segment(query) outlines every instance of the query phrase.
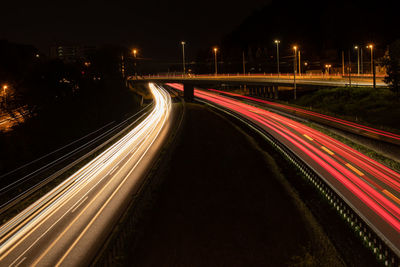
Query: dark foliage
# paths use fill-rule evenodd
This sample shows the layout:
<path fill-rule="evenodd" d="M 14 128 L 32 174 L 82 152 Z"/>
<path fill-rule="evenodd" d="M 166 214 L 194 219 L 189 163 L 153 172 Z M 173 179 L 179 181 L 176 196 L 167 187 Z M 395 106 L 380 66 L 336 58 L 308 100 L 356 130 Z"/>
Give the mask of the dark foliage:
<path fill-rule="evenodd" d="M 389 45 L 388 53 L 385 57 L 383 64 L 386 67 L 387 71 L 387 75 L 385 78 L 385 83 L 389 84 L 390 87 L 392 91 L 396 93 L 397 97 L 399 97 L 400 85 L 400 39 Z"/>

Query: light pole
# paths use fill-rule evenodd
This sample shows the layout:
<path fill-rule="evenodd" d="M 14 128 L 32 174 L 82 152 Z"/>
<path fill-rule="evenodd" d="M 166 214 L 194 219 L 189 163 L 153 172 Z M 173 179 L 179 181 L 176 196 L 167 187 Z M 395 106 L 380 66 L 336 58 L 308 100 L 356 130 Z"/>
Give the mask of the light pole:
<path fill-rule="evenodd" d="M 368 46 L 371 50 L 371 73 L 373 76 L 373 87 L 375 90 L 376 86 L 376 73 L 374 61 L 373 52 L 373 45 L 371 44 Z"/>
<path fill-rule="evenodd" d="M 296 86 L 296 77 L 297 65 L 296 67 L 297 63 L 297 46 L 295 46 L 293 47 L 294 51 L 294 99 L 295 101 L 297 97 Z"/>
<path fill-rule="evenodd" d="M 299 49 L 298 54 L 298 70 L 299 68 L 298 72 L 300 77 L 301 75 L 301 53 Z"/>
<path fill-rule="evenodd" d="M 277 70 L 278 78 L 280 74 L 279 65 L 279 45 L 280 41 L 278 40 L 273 41 L 275 42 L 277 50 Z"/>
<path fill-rule="evenodd" d="M 358 75 L 360 75 L 360 54 L 359 47 L 357 46 L 353 47 L 356 49 L 357 53 L 357 63 L 358 71 Z"/>
<path fill-rule="evenodd" d="M 218 49 L 216 47 L 213 49 L 214 53 L 215 65 L 215 75 L 219 74 L 218 73 L 217 66 L 217 53 Z"/>
<path fill-rule="evenodd" d="M 136 61 L 137 55 L 137 51 L 138 53 L 137 49 L 133 49 L 132 51 L 134 56 L 134 65 L 135 73 L 135 77 L 137 77 L 137 63 L 136 65 L 137 59 Z"/>
<path fill-rule="evenodd" d="M 371 52 L 371 74 L 373 74 L 373 45 L 368 45 L 367 48 L 370 48 Z"/>
<path fill-rule="evenodd" d="M 3 91 L 4 105 L 5 108 L 6 104 L 6 99 L 7 101 L 6 94 L 6 90 L 8 89 L 8 85 L 3 85 Z"/>
<path fill-rule="evenodd" d="M 364 48 L 360 47 L 360 63 L 361 67 L 360 65 L 361 72 L 363 75 L 363 49 Z"/>
<path fill-rule="evenodd" d="M 186 73 L 185 66 L 185 49 L 184 51 L 185 42 L 183 41 L 181 42 L 182 48 L 182 57 L 183 71 L 183 75 L 187 74 Z"/>

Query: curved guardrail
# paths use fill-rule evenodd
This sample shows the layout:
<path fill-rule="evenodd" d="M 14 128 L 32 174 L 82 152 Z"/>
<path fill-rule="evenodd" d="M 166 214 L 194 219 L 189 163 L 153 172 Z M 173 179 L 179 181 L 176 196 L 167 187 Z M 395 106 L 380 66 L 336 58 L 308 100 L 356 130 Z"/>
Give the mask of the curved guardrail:
<path fill-rule="evenodd" d="M 306 179 L 313 185 L 338 213 L 349 225 L 359 237 L 367 248 L 376 256 L 378 260 L 386 266 L 400 266 L 400 254 L 394 246 L 393 247 L 372 223 L 371 223 L 339 192 L 316 170 L 304 161 L 286 146 L 270 134 L 255 123 L 231 110 L 215 105 L 203 100 L 196 98 L 196 101 L 203 103 L 213 108 L 231 116 L 248 126 L 263 137 L 266 140 L 279 152 L 295 166 L 299 169 Z"/>

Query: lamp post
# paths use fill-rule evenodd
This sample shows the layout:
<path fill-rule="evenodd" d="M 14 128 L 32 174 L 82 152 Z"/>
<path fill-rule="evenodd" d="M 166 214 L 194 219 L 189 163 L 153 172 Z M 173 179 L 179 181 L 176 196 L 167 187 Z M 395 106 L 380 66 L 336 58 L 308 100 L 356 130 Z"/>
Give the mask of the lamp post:
<path fill-rule="evenodd" d="M 328 76 L 330 75 L 330 69 L 332 65 L 330 64 L 326 64 L 325 67 L 326 67 Z"/>
<path fill-rule="evenodd" d="M 296 85 L 296 79 L 297 63 L 297 46 L 295 46 L 293 47 L 294 51 L 294 100 L 298 99 L 297 98 Z"/>
<path fill-rule="evenodd" d="M 275 42 L 277 50 L 277 73 L 279 78 L 280 73 L 279 66 L 280 68 L 279 63 L 279 45 L 280 41 L 278 40 L 273 41 Z"/>
<path fill-rule="evenodd" d="M 298 54 L 298 73 L 300 77 L 301 75 L 301 53 L 299 49 Z"/>
<path fill-rule="evenodd" d="M 137 59 L 136 61 L 137 55 L 137 51 L 138 53 L 137 49 L 133 49 L 132 52 L 134 56 L 134 65 L 135 73 L 135 77 L 137 77 L 137 63 L 136 65 Z"/>
<path fill-rule="evenodd" d="M 4 102 L 4 106 L 6 106 L 6 99 L 7 101 L 6 94 L 6 90 L 8 89 L 8 85 L 3 85 L 3 94 Z"/>
<path fill-rule="evenodd" d="M 187 74 L 186 73 L 185 64 L 185 52 L 184 47 L 186 43 L 183 41 L 181 42 L 182 48 L 182 59 L 183 71 L 183 75 Z"/>
<path fill-rule="evenodd" d="M 360 66 L 361 72 L 363 75 L 363 49 L 364 48 L 360 47 Z"/>
<path fill-rule="evenodd" d="M 369 46 L 368 44 L 368 48 L 372 49 L 371 50 L 371 73 L 373 76 L 373 87 L 375 90 L 376 86 L 376 73 L 374 61 L 373 52 L 373 46 L 371 43 Z"/>
<path fill-rule="evenodd" d="M 355 46 L 354 48 L 357 52 L 357 63 L 358 71 L 358 75 L 360 75 L 360 50 L 358 46 Z"/>
<path fill-rule="evenodd" d="M 215 65 L 215 75 L 219 74 L 218 73 L 217 66 L 217 53 L 218 49 L 216 47 L 213 49 L 214 53 Z"/>
<path fill-rule="evenodd" d="M 373 74 L 373 45 L 368 45 L 367 48 L 370 48 L 371 52 L 371 74 Z"/>

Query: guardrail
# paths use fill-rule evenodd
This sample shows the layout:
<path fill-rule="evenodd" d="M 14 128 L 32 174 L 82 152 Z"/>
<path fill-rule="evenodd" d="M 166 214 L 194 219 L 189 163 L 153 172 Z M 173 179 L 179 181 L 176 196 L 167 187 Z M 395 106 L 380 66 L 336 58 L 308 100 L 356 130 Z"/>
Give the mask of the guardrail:
<path fill-rule="evenodd" d="M 304 161 L 286 146 L 277 139 L 250 120 L 232 111 L 212 104 L 206 101 L 197 98 L 196 100 L 212 107 L 231 116 L 245 124 L 261 135 L 266 140 L 280 153 L 287 159 L 297 168 L 300 170 L 303 175 L 319 192 L 324 199 L 336 210 L 338 214 L 353 230 L 363 243 L 377 258 L 380 262 L 386 266 L 400 266 L 400 255 L 395 253 L 396 248 L 392 247 L 385 242 L 384 241 L 385 239 L 374 226 L 365 219 L 363 215 L 354 208 L 350 202 L 340 193 L 316 170 Z"/>

